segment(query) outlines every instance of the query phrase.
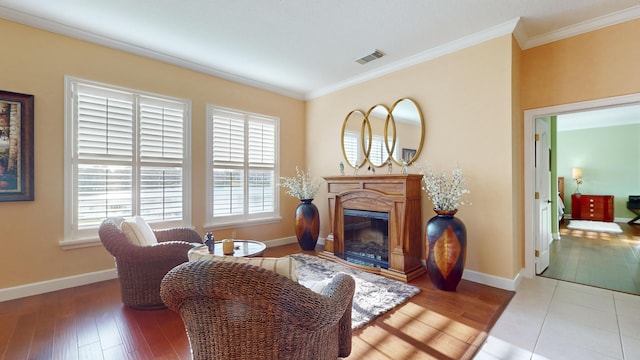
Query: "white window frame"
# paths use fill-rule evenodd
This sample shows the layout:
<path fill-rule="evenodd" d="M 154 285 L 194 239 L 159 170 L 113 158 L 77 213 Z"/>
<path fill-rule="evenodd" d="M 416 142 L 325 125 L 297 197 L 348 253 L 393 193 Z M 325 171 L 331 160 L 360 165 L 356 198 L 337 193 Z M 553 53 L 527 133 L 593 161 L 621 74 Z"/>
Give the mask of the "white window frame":
<path fill-rule="evenodd" d="M 206 110 L 207 151 L 206 162 L 206 195 L 207 199 L 206 208 L 206 218 L 207 224 L 203 227 L 207 230 L 221 229 L 248 226 L 267 223 L 273 223 L 281 221 L 280 208 L 279 165 L 280 143 L 280 119 L 276 117 L 260 114 L 208 104 Z M 214 194 L 213 189 L 214 178 L 213 171 L 215 167 L 213 161 L 213 118 L 214 114 L 217 110 L 235 113 L 243 116 L 245 125 L 244 147 L 244 162 L 242 169 L 245 175 L 243 179 L 244 193 L 245 195 L 242 214 L 219 217 L 214 218 L 213 209 Z M 274 122 L 275 130 L 275 145 L 274 164 L 273 168 L 274 174 L 273 201 L 274 207 L 273 211 L 268 213 L 252 214 L 248 214 L 248 181 L 246 175 L 250 169 L 256 169 L 248 163 L 247 124 L 250 118 L 256 118 L 269 120 Z"/>
<path fill-rule="evenodd" d="M 120 92 L 134 97 L 133 120 L 132 158 L 127 166 L 132 166 L 133 172 L 132 209 L 133 215 L 138 215 L 139 208 L 140 181 L 139 177 L 140 169 L 145 166 L 175 166 L 175 163 L 168 163 L 161 160 L 141 161 L 140 150 L 140 103 L 137 99 L 144 97 L 146 105 L 158 99 L 162 102 L 181 104 L 184 108 L 183 134 L 182 145 L 182 219 L 162 221 L 148 221 L 153 228 L 166 228 L 180 226 L 191 227 L 191 102 L 186 99 L 181 99 L 92 81 L 70 76 L 65 76 L 65 116 L 64 207 L 64 239 L 59 243 L 64 249 L 99 245 L 98 226 L 92 226 L 82 227 L 78 226 L 77 203 L 77 175 L 79 161 L 77 159 L 77 133 L 76 96 L 73 89 L 79 86 L 91 86 L 104 89 L 110 92 Z"/>

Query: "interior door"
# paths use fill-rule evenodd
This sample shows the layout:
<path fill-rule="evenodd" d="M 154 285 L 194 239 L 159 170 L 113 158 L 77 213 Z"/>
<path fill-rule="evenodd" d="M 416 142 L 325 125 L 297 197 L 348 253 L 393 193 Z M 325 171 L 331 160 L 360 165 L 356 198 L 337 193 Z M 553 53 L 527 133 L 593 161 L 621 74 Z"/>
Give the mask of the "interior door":
<path fill-rule="evenodd" d="M 536 118 L 535 165 L 535 190 L 536 198 L 535 202 L 536 206 L 536 235 L 535 266 L 536 274 L 541 274 L 549 265 L 549 246 L 552 238 L 551 229 L 551 169 L 550 127 L 549 120 L 544 118 Z"/>

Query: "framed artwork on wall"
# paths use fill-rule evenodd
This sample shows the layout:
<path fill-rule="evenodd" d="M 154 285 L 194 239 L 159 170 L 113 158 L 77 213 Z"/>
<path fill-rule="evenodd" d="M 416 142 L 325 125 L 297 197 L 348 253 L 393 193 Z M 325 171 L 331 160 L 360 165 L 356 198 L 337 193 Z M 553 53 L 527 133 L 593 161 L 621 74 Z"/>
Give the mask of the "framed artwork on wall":
<path fill-rule="evenodd" d="M 6 91 L 0 91 L 0 202 L 15 201 L 34 201 L 34 134 L 33 130 L 34 122 L 34 96 Z"/>

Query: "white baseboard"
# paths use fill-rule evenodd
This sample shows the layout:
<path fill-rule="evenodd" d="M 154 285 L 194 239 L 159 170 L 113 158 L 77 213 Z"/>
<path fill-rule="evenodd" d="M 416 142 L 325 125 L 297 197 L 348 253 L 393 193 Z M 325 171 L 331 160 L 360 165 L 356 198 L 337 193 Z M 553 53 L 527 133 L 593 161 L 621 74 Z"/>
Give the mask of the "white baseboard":
<path fill-rule="evenodd" d="M 514 279 L 508 279 L 486 274 L 479 272 L 465 269 L 462 277 L 463 279 L 498 288 L 505 290 L 511 291 L 515 291 L 520 281 L 520 274 L 517 274 Z"/>
<path fill-rule="evenodd" d="M 485 285 L 494 287 L 510 291 L 515 291 L 520 281 L 520 274 L 516 275 L 516 276 L 513 280 L 509 279 L 486 274 L 480 272 L 464 269 L 462 277 L 463 279 L 471 281 Z M 424 267 L 426 266 L 426 262 L 423 258 L 421 261 Z"/>
<path fill-rule="evenodd" d="M 266 241 L 264 241 L 264 242 L 267 247 L 267 248 L 280 246 L 289 244 L 293 243 L 297 243 L 297 238 L 295 237 L 287 237 L 283 238 Z"/>
<path fill-rule="evenodd" d="M 117 278 L 117 273 L 116 268 L 112 269 L 56 279 L 8 288 L 0 289 L 0 302 L 26 297 L 98 282 Z M 521 279 L 519 274 L 513 279 L 508 279 L 482 273 L 466 269 L 463 271 L 463 278 L 467 280 L 494 287 L 510 291 L 515 291 Z M 298 241 L 295 237 L 287 237 L 268 241 L 264 241 L 267 247 L 272 247 L 295 243 Z M 325 239 L 319 237 L 318 244 L 325 244 Z"/>
<path fill-rule="evenodd" d="M 117 273 L 115 268 L 113 269 L 100 271 L 51 280 L 28 284 L 18 286 L 9 288 L 0 289 L 0 302 L 10 300 L 31 296 L 64 289 L 117 278 Z"/>
<path fill-rule="evenodd" d="M 265 241 L 267 248 L 290 244 L 293 243 L 297 243 L 297 238 L 295 237 L 285 237 L 287 238 L 282 238 L 273 240 Z M 322 245 L 326 244 L 325 243 L 325 238 L 323 238 L 319 237 L 317 243 L 317 244 Z"/>
<path fill-rule="evenodd" d="M 41 294 L 45 293 L 84 285 L 98 282 L 117 278 L 117 272 L 115 268 L 113 269 L 95 272 L 55 279 L 8 288 L 0 289 L 0 302 Z M 268 241 L 264 241 L 267 247 L 272 247 L 295 243 L 297 242 L 296 237 L 287 237 Z M 320 238 L 318 243 L 324 244 L 324 239 Z"/>

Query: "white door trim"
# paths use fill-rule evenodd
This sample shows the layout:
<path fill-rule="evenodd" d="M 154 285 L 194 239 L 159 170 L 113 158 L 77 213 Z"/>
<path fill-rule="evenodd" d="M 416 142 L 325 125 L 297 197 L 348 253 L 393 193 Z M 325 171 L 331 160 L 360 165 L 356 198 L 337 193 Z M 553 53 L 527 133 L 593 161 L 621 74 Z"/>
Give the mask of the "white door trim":
<path fill-rule="evenodd" d="M 531 278 L 535 276 L 535 265 L 534 261 L 535 241 L 535 231 L 534 227 L 536 214 L 535 209 L 534 197 L 535 185 L 535 174 L 534 170 L 535 146 L 534 140 L 535 132 L 535 118 L 569 113 L 586 110 L 591 110 L 615 106 L 633 104 L 640 104 L 640 93 L 633 94 L 555 106 L 528 110 L 524 111 L 524 214 L 524 254 L 525 260 L 524 269 L 522 273 L 525 277 Z"/>

